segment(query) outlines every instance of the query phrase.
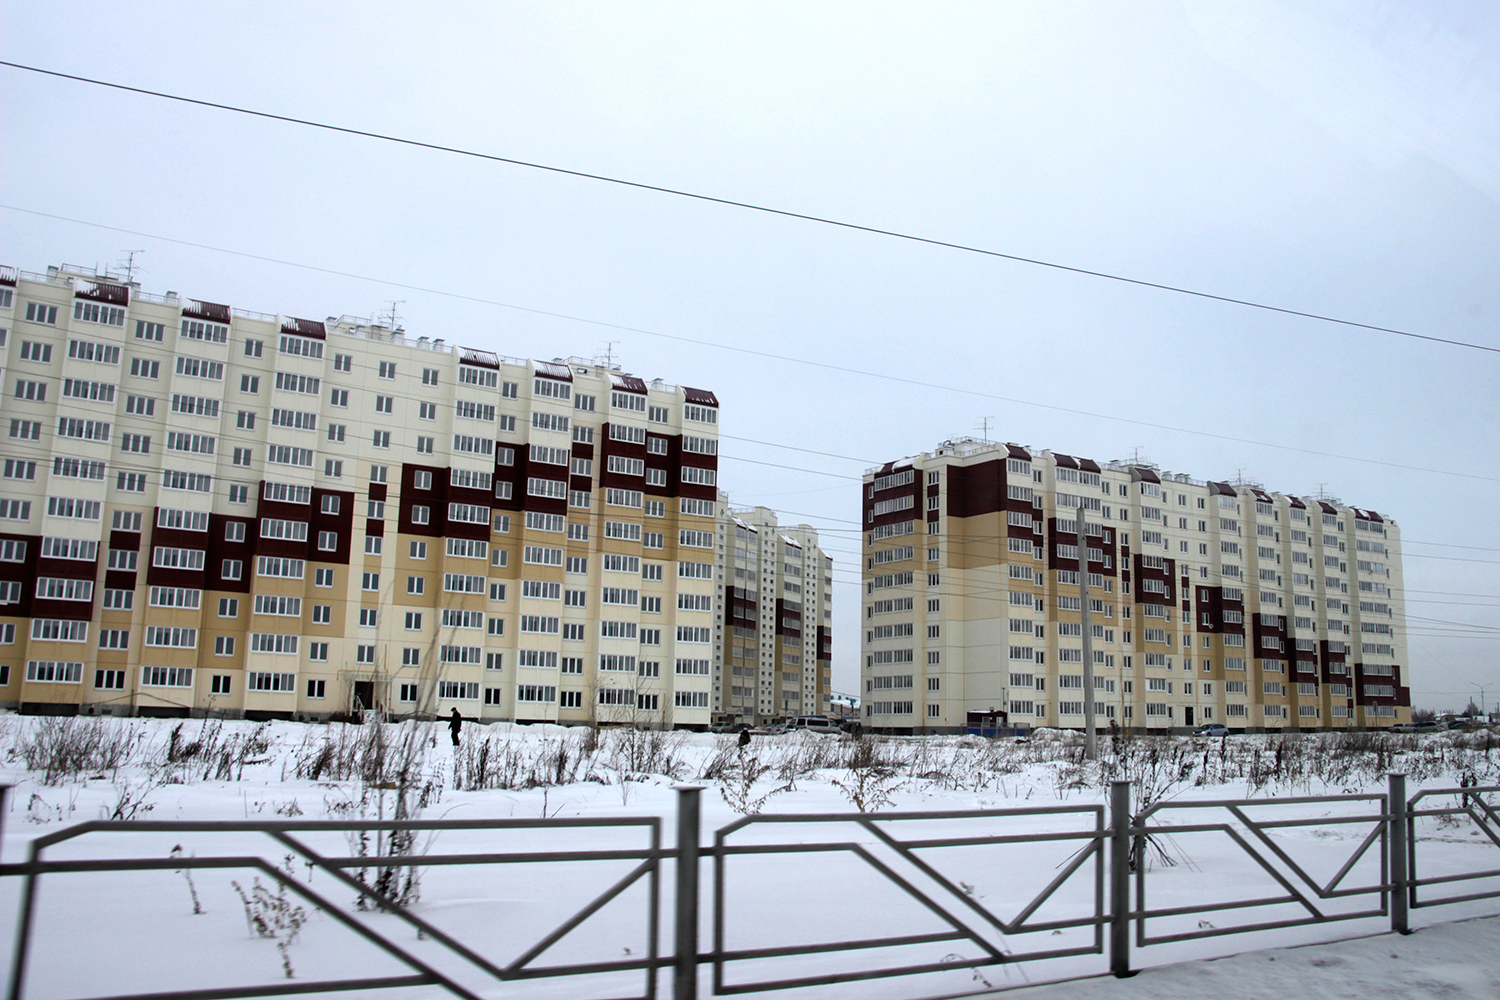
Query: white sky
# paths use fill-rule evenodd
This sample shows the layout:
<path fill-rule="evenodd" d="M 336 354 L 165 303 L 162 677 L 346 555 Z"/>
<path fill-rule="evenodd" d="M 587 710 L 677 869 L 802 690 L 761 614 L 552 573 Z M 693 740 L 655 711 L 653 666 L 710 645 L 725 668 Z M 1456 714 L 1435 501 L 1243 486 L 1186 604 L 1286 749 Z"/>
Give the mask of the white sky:
<path fill-rule="evenodd" d="M 1460 708 L 1477 683 L 1500 702 L 1500 531 L 1496 527 L 1496 355 L 1296 319 L 860 233 L 130 95 L 0 67 L 0 199 L 5 205 L 643 330 L 950 386 L 930 389 L 285 266 L 0 209 L 0 258 L 30 271 L 58 263 L 113 265 L 127 249 L 144 249 L 144 287 L 302 317 L 380 313 L 396 298 L 407 331 L 523 357 L 592 356 L 610 340 L 628 372 L 715 390 L 723 404 L 722 481 L 736 504 L 764 503 L 817 526 L 836 556 L 835 689 L 857 688 L 858 476 L 866 465 L 919 452 L 991 418 L 991 437 L 1107 460 L 1134 453 L 1200 478 L 1250 477 L 1285 493 L 1329 492 L 1396 518 L 1405 533 L 1414 704 Z M 1485 3 L 1271 2 L 922 4 L 89 4 L 61 1 L 10 8 L 0 58 L 153 89 L 742 200 L 1448 338 L 1500 346 L 1500 8 Z M 974 392 L 1487 479 L 1435 475 L 1059 412 Z M 737 439 L 784 443 L 851 458 L 812 456 Z M 741 458 L 839 474 L 851 479 L 740 462 Z"/>

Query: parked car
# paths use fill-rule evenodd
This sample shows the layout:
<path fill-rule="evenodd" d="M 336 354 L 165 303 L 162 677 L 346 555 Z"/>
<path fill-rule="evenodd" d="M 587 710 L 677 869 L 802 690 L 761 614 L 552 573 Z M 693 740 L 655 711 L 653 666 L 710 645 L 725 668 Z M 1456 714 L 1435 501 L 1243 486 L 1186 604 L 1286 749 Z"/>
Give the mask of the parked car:
<path fill-rule="evenodd" d="M 1206 737 L 1225 737 L 1230 734 L 1227 726 L 1221 723 L 1214 723 L 1205 725 L 1195 730 L 1194 735 Z"/>
<path fill-rule="evenodd" d="M 1412 724 L 1412 731 L 1418 733 L 1423 733 L 1440 732 L 1446 730 L 1442 724 L 1435 721 L 1427 721 Z"/>

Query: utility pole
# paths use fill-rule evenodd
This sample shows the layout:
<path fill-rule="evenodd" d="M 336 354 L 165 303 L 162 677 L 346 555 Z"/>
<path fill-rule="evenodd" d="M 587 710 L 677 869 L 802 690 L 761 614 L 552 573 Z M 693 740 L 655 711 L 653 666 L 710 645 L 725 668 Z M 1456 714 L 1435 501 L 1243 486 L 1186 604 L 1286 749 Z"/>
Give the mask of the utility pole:
<path fill-rule="evenodd" d="M 1084 699 L 1085 735 L 1085 760 L 1094 761 L 1097 756 L 1095 714 L 1094 670 L 1088 564 L 1088 548 L 1085 513 L 1086 498 L 1082 494 L 1081 483 L 1077 512 L 1078 561 L 1079 572 Z"/>
<path fill-rule="evenodd" d="M 1481 714 L 1487 719 L 1488 717 L 1486 699 L 1486 691 L 1489 686 L 1495 686 L 1492 682 L 1484 685 L 1475 684 L 1470 682 L 1470 687 L 1475 688 L 1481 693 Z"/>

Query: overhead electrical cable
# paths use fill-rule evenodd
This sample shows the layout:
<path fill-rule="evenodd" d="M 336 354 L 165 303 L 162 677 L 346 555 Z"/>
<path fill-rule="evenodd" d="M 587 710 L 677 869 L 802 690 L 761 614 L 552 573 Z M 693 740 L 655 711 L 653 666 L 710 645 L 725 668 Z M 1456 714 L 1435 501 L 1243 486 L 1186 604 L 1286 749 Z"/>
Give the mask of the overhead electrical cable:
<path fill-rule="evenodd" d="M 0 203 L 0 208 L 32 215 L 224 254 L 413 291 L 646 336 L 847 374 L 1063 413 L 1240 444 L 1403 470 L 1499 483 L 1500 477 L 1414 466 L 1389 461 L 1328 452 L 1169 425 L 944 384 L 743 347 L 494 300 L 478 296 L 360 274 L 241 251 Z"/>
<path fill-rule="evenodd" d="M 171 101 L 328 131 L 626 187 L 896 239 L 970 253 L 1182 295 L 1343 326 L 1498 354 L 1500 348 L 1418 333 L 1137 278 L 928 237 L 712 195 L 441 144 L 242 107 L 103 80 L 0 59 L 0 66 Z"/>

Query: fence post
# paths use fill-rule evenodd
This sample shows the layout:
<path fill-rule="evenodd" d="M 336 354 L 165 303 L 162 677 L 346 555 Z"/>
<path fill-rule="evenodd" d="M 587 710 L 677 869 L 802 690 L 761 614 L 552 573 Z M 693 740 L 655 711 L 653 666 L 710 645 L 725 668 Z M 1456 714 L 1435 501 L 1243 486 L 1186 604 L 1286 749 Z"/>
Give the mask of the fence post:
<path fill-rule="evenodd" d="M 701 786 L 677 786 L 676 869 L 674 935 L 674 1000 L 697 1000 L 699 909 L 699 851 L 701 831 Z"/>
<path fill-rule="evenodd" d="M 1110 796 L 1109 885 L 1110 964 L 1112 973 L 1117 977 L 1122 978 L 1134 975 L 1130 968 L 1129 945 L 1130 919 L 1130 874 L 1129 867 L 1131 812 L 1131 782 L 1114 780 L 1111 784 Z"/>
<path fill-rule="evenodd" d="M 1392 932 L 1410 935 L 1408 908 L 1408 857 L 1406 775 L 1391 772 L 1388 777 L 1387 813 L 1391 899 L 1390 914 Z"/>

